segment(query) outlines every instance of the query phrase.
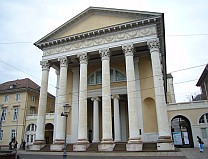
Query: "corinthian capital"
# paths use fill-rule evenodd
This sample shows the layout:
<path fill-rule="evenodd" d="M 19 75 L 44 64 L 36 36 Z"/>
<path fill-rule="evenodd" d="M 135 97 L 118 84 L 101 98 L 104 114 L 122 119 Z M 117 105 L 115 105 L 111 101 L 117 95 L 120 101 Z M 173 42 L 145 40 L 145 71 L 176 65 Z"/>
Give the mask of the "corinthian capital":
<path fill-rule="evenodd" d="M 103 61 L 104 60 L 109 60 L 110 58 L 110 52 L 109 48 L 104 48 L 106 49 L 99 50 L 99 53 Z"/>
<path fill-rule="evenodd" d="M 160 43 L 158 38 L 156 39 L 152 39 L 147 41 L 147 44 L 149 48 L 150 52 L 151 54 L 151 52 L 156 50 L 159 51 Z"/>
<path fill-rule="evenodd" d="M 77 57 L 79 58 L 80 64 L 83 63 L 87 64 L 88 60 L 87 53 L 81 53 L 83 54 L 78 54 Z"/>
<path fill-rule="evenodd" d="M 60 66 L 63 67 L 68 67 L 68 60 L 66 56 L 64 57 L 62 57 L 57 60 L 60 61 Z"/>
<path fill-rule="evenodd" d="M 124 51 L 125 56 L 133 56 L 134 51 L 134 47 L 133 44 L 128 44 L 130 45 L 123 45 L 122 47 L 123 53 Z"/>
<path fill-rule="evenodd" d="M 42 70 L 49 70 L 50 69 L 50 65 L 48 61 L 49 60 L 43 60 L 45 61 L 40 61 L 40 65 L 42 65 Z"/>

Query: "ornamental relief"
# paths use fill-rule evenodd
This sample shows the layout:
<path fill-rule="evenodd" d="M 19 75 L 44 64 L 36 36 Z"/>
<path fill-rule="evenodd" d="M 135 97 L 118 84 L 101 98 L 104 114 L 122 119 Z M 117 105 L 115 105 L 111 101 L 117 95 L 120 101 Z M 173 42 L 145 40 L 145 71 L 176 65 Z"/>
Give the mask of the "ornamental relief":
<path fill-rule="evenodd" d="M 57 47 L 57 48 L 50 49 L 43 51 L 43 56 L 46 56 L 52 54 L 60 53 L 74 50 L 84 48 L 95 46 L 99 45 L 106 44 L 123 40 L 127 40 L 129 39 L 136 38 L 153 35 L 156 35 L 156 28 L 154 27 L 150 27 L 148 28 L 144 28 L 123 33 L 119 33 L 111 35 L 105 35 L 101 37 L 99 37 L 95 39 L 91 39 L 81 40 L 78 42 L 66 45 L 66 46 Z"/>

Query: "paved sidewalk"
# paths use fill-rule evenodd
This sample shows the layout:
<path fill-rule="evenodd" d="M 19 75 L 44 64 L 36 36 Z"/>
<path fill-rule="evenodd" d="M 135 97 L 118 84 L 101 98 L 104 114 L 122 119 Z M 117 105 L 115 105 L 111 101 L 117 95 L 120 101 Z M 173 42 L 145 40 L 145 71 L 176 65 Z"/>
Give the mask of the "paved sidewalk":
<path fill-rule="evenodd" d="M 208 159 L 208 148 L 204 148 L 204 152 L 202 153 L 199 152 L 199 148 L 182 148 L 180 149 L 184 156 L 185 156 L 189 159 Z"/>
<path fill-rule="evenodd" d="M 208 148 L 205 148 L 203 153 L 200 153 L 198 148 L 181 148 L 180 151 L 174 152 L 67 152 L 69 159 L 71 155 L 72 158 L 84 158 L 82 157 L 91 158 L 89 157 L 94 158 L 120 158 L 118 157 L 125 158 L 168 158 L 179 158 L 198 159 L 208 159 Z M 25 151 L 18 151 L 19 154 L 23 156 L 31 155 L 31 154 L 35 156 L 41 155 L 42 156 L 62 156 L 63 154 L 63 152 L 43 152 Z"/>

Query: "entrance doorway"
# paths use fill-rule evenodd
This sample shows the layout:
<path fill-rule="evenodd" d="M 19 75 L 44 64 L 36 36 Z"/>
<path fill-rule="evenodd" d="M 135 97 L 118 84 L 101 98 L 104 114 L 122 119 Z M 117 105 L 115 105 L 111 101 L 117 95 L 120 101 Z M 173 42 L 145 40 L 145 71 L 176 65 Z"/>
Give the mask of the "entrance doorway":
<path fill-rule="evenodd" d="M 175 117 L 174 117 L 171 122 L 171 128 L 172 136 L 174 143 L 175 147 L 179 147 L 186 148 L 194 147 L 192 132 L 190 121 L 185 117 L 180 115 L 179 115 Z"/>
<path fill-rule="evenodd" d="M 46 144 L 52 144 L 53 142 L 53 131 L 54 127 L 53 124 L 49 123 L 48 122 L 45 126 L 45 140 Z"/>

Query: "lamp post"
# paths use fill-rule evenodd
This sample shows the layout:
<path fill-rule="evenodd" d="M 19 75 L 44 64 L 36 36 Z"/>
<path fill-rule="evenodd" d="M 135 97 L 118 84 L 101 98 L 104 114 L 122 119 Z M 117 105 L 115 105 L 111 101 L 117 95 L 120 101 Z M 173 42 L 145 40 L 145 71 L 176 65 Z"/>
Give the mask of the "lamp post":
<path fill-rule="evenodd" d="M 65 133 L 64 148 L 63 159 L 67 159 L 66 144 L 67 130 L 67 122 L 68 114 L 70 110 L 70 107 L 72 107 L 68 104 L 66 104 L 62 107 L 64 107 L 64 112 L 61 113 L 61 116 L 64 116 L 66 120 L 65 123 Z"/>

